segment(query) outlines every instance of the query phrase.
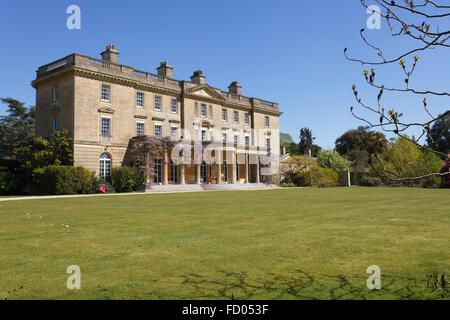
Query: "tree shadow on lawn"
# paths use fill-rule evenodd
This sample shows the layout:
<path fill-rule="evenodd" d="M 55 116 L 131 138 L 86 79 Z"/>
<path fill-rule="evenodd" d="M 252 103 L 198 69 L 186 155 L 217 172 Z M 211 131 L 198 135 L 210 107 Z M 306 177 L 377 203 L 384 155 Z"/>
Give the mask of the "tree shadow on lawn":
<path fill-rule="evenodd" d="M 337 300 L 355 299 L 359 300 L 374 299 L 398 299 L 402 300 L 413 299 L 440 299 L 438 292 L 431 289 L 427 284 L 427 279 L 401 278 L 381 275 L 381 290 L 369 290 L 366 285 L 367 278 L 360 278 L 350 281 L 348 277 L 342 275 L 330 276 L 323 276 L 317 279 L 303 270 L 298 269 L 294 274 L 289 276 L 283 275 L 269 274 L 259 278 L 252 278 L 245 272 L 238 273 L 221 270 L 215 279 L 192 273 L 187 275 L 179 276 L 182 280 L 182 295 L 175 298 L 182 299 L 242 300 L 261 299 L 268 299 L 275 300 L 279 299 L 308 300 L 320 299 Z"/>

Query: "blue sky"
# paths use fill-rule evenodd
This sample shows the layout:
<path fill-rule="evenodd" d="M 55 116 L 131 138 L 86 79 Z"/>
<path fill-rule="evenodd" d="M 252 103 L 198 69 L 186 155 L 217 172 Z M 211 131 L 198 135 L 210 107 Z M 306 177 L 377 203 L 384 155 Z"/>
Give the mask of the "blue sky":
<path fill-rule="evenodd" d="M 365 26 L 368 16 L 358 0 L 338 1 L 249 1 L 100 1 L 26 1 L 0 1 L 0 37 L 2 45 L 0 52 L 0 97 L 12 97 L 34 106 L 34 90 L 30 84 L 38 67 L 74 52 L 98 57 L 108 43 L 115 44 L 120 53 L 120 63 L 153 73 L 161 60 L 167 60 L 174 68 L 174 78 L 187 80 L 194 70 L 201 69 L 210 85 L 224 89 L 235 79 L 243 85 L 243 94 L 279 102 L 281 111 L 281 131 L 289 133 L 297 140 L 299 128 L 306 126 L 312 129 L 318 144 L 325 148 L 333 148 L 335 139 L 348 129 L 356 127 L 362 123 L 351 116 L 348 108 L 355 103 L 351 89 L 352 84 L 356 84 L 363 98 L 370 103 L 376 102 L 377 92 L 364 85 L 361 65 L 344 60 L 343 49 L 348 46 L 350 54 L 359 57 L 376 57 L 373 51 L 364 46 L 359 36 L 359 30 Z M 436 50 L 422 55 L 413 84 L 420 89 L 432 89 L 448 90 L 450 60 L 443 50 Z M 425 118 L 420 96 L 387 94 L 386 107 L 395 107 L 406 114 L 407 119 L 420 120 Z M 382 25 L 382 30 L 367 31 L 367 35 L 379 45 L 385 47 L 389 57 L 411 45 L 400 37 L 395 41 L 389 38 L 387 25 Z M 402 85 L 403 77 L 399 65 L 377 69 L 377 77 L 387 84 Z M 66 25 L 66 8 L 73 4 L 80 5 L 82 16 L 81 30 L 67 30 Z M 430 107 L 436 115 L 450 107 L 448 100 L 428 97 Z M 1 105 L 0 114 L 4 114 L 5 106 Z"/>

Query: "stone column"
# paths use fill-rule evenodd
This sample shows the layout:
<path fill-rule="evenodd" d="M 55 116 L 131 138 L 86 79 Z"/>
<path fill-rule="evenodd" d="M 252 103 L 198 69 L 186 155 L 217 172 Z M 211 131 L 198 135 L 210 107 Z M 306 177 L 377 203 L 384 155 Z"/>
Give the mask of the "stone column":
<path fill-rule="evenodd" d="M 195 167 L 195 176 L 196 174 L 195 183 L 197 184 L 201 184 L 201 166 L 200 164 L 196 164 Z"/>
<path fill-rule="evenodd" d="M 167 185 L 168 183 L 168 166 L 169 168 L 168 159 L 168 152 L 166 151 L 164 151 L 163 160 L 163 166 L 162 179 L 162 183 L 163 185 Z"/>
<path fill-rule="evenodd" d="M 260 183 L 260 170 L 259 159 L 259 155 L 257 155 L 256 164 L 256 183 Z"/>
<path fill-rule="evenodd" d="M 151 178 L 149 174 L 150 168 L 150 160 L 149 153 L 148 151 L 145 157 L 146 171 L 146 178 L 147 186 L 151 185 L 150 184 Z"/>
<path fill-rule="evenodd" d="M 214 151 L 217 152 L 218 152 L 218 156 L 216 158 L 218 162 L 217 165 L 217 176 L 218 174 L 217 180 L 217 184 L 221 184 L 222 182 L 221 178 L 222 168 L 222 151 L 218 150 Z"/>
<path fill-rule="evenodd" d="M 245 183 L 248 184 L 249 182 L 249 166 L 248 162 L 249 162 L 248 156 L 249 155 L 245 154 Z"/>
<path fill-rule="evenodd" d="M 180 164 L 179 166 L 180 172 L 180 184 L 183 185 L 185 184 L 185 166 L 184 164 Z"/>
<path fill-rule="evenodd" d="M 236 167 L 237 163 L 236 154 L 233 150 L 232 155 L 233 160 L 232 163 L 232 183 L 235 184 L 237 183 L 236 175 L 237 175 Z"/>

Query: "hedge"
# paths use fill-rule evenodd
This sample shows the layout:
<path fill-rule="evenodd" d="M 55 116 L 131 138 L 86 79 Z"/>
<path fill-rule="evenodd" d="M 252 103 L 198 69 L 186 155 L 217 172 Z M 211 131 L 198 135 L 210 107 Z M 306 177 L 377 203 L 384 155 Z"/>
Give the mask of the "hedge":
<path fill-rule="evenodd" d="M 40 181 L 39 188 L 41 193 L 48 194 L 62 195 L 65 194 L 93 194 L 98 192 L 99 188 L 99 182 L 94 172 L 82 167 L 64 166 L 48 166 L 45 170 Z"/>
<path fill-rule="evenodd" d="M 336 186 L 339 185 L 339 180 L 338 173 L 332 169 L 320 167 L 313 167 L 310 172 L 311 176 L 311 181 L 313 186 L 324 187 Z"/>
<path fill-rule="evenodd" d="M 145 182 L 145 178 L 142 173 L 140 169 L 136 167 L 131 167 L 123 166 L 125 167 L 120 167 L 112 169 L 112 185 L 116 192 L 128 192 L 137 191 L 144 187 Z"/>

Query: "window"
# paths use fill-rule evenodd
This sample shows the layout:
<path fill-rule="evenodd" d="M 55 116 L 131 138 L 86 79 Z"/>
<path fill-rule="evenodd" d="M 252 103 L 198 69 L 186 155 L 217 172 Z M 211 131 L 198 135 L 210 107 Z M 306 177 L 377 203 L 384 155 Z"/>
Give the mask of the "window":
<path fill-rule="evenodd" d="M 155 102 L 154 109 L 158 111 L 161 111 L 162 110 L 161 101 L 162 100 L 161 96 L 155 96 Z"/>
<path fill-rule="evenodd" d="M 54 85 L 52 89 L 52 102 L 56 102 L 58 101 L 58 97 L 59 89 L 58 85 Z"/>
<path fill-rule="evenodd" d="M 171 112 L 173 113 L 177 113 L 177 101 L 176 99 L 172 99 L 171 102 Z"/>
<path fill-rule="evenodd" d="M 234 123 L 239 123 L 239 115 L 238 111 L 234 111 L 233 114 L 233 119 Z"/>
<path fill-rule="evenodd" d="M 212 105 L 209 105 L 209 114 L 208 115 L 211 120 L 213 116 L 212 109 Z"/>
<path fill-rule="evenodd" d="M 110 178 L 111 174 L 111 157 L 108 153 L 104 153 L 100 155 L 99 168 L 100 178 L 103 180 L 107 180 Z"/>
<path fill-rule="evenodd" d="M 227 111 L 226 109 L 222 109 L 222 121 L 227 121 Z"/>
<path fill-rule="evenodd" d="M 101 120 L 101 135 L 104 136 L 110 136 L 111 134 L 111 119 L 106 117 L 102 117 Z"/>
<path fill-rule="evenodd" d="M 56 117 L 52 119 L 52 128 L 53 132 L 57 131 L 59 128 L 59 119 Z"/>
<path fill-rule="evenodd" d="M 207 112 L 206 108 L 206 104 L 201 104 L 201 106 L 200 113 L 201 117 L 206 117 L 207 114 L 205 113 Z"/>
<path fill-rule="evenodd" d="M 104 101 L 108 101 L 109 103 L 110 99 L 111 87 L 108 85 L 102 85 L 101 94 L 101 100 Z"/>
<path fill-rule="evenodd" d="M 227 133 L 223 132 L 225 133 L 222 133 L 222 136 L 223 142 L 227 142 Z"/>
<path fill-rule="evenodd" d="M 245 146 L 249 146 L 250 144 L 250 137 L 249 136 L 245 136 Z"/>
<path fill-rule="evenodd" d="M 176 140 L 177 138 L 178 140 L 178 127 L 171 127 L 171 137 Z"/>
<path fill-rule="evenodd" d="M 250 114 L 246 113 L 244 115 L 244 120 L 245 124 L 247 124 L 248 126 L 249 122 L 249 115 Z"/>
<path fill-rule="evenodd" d="M 155 124 L 154 129 L 154 135 L 157 136 L 162 136 L 162 125 L 158 124 Z"/>
<path fill-rule="evenodd" d="M 239 141 L 239 136 L 238 135 L 234 135 L 234 144 L 237 145 L 238 145 Z"/>
<path fill-rule="evenodd" d="M 198 116 L 198 104 L 196 101 L 195 103 L 194 116 Z"/>
<path fill-rule="evenodd" d="M 206 141 L 207 139 L 207 134 L 206 130 L 202 130 L 201 132 L 202 136 L 202 141 Z"/>
<path fill-rule="evenodd" d="M 136 106 L 140 108 L 143 108 L 144 104 L 144 93 L 140 92 L 137 92 L 136 97 Z"/>
<path fill-rule="evenodd" d="M 265 126 L 267 129 L 270 125 L 270 120 L 268 116 L 265 116 Z"/>
<path fill-rule="evenodd" d="M 137 122 L 136 125 L 137 136 L 144 136 L 145 133 L 144 128 L 144 123 L 142 122 Z"/>
<path fill-rule="evenodd" d="M 266 139 L 266 145 L 267 149 L 270 149 L 270 139 L 268 136 Z"/>
<path fill-rule="evenodd" d="M 240 167 L 239 163 L 236 163 L 236 181 L 239 182 L 240 180 Z"/>

